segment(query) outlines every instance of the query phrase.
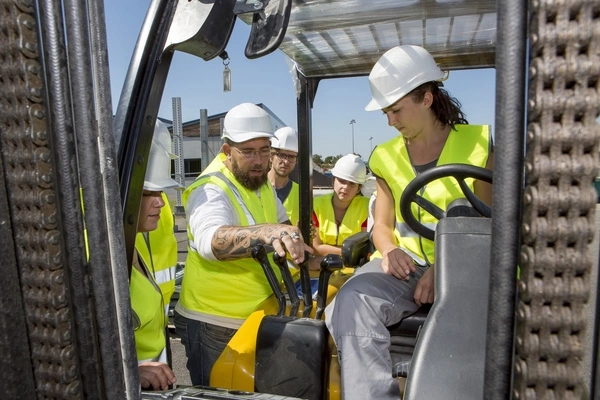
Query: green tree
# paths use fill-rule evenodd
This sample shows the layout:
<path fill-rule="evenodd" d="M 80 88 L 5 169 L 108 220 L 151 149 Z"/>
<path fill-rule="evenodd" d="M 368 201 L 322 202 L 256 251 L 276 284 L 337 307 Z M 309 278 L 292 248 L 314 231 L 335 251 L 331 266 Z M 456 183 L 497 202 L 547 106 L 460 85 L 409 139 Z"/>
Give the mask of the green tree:
<path fill-rule="evenodd" d="M 329 167 L 333 167 L 333 166 L 343 155 L 340 154 L 336 156 L 328 156 L 324 159 L 323 163 L 324 165 L 328 165 Z"/>
<path fill-rule="evenodd" d="M 321 166 L 323 163 L 324 162 L 321 155 L 319 154 L 314 154 L 312 157 L 312 161 L 319 166 Z"/>

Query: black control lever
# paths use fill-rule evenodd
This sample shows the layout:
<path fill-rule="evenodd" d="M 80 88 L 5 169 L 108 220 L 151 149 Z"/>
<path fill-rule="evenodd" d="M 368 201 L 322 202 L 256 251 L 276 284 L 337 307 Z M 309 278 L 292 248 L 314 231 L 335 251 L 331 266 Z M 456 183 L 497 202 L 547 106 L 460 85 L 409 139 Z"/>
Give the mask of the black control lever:
<path fill-rule="evenodd" d="M 342 259 L 340 255 L 329 254 L 322 259 L 320 263 L 320 271 L 317 296 L 317 308 L 315 318 L 320 320 L 326 306 L 329 279 L 332 273 L 343 268 Z"/>
<path fill-rule="evenodd" d="M 310 275 L 308 262 L 311 255 L 309 252 L 305 251 L 304 257 L 304 261 L 299 264 L 300 270 L 300 279 L 303 297 L 304 309 L 302 315 L 303 318 L 309 318 L 313 306 Z"/>
<path fill-rule="evenodd" d="M 268 282 L 272 290 L 276 297 L 279 306 L 277 315 L 281 316 L 285 314 L 286 303 L 285 296 L 279 285 L 277 277 L 270 264 L 265 247 L 261 243 L 253 247 L 251 252 L 252 258 L 258 262 L 262 267 Z"/>
<path fill-rule="evenodd" d="M 295 317 L 298 311 L 300 304 L 300 300 L 296 290 L 293 278 L 289 270 L 286 257 L 281 257 L 276 251 L 273 255 L 273 261 L 277 264 L 281 271 L 284 283 L 289 296 L 291 305 L 290 316 Z"/>

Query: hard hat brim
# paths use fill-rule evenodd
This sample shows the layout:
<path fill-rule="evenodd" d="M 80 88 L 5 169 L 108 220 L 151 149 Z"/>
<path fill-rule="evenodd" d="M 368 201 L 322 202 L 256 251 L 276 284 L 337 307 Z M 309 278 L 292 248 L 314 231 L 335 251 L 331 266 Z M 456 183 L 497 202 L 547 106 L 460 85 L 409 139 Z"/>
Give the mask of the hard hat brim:
<path fill-rule="evenodd" d="M 222 139 L 226 138 L 230 140 L 235 143 L 242 143 L 246 142 L 250 140 L 261 138 L 271 138 L 275 135 L 267 132 L 255 132 L 257 131 L 250 132 L 246 132 L 242 134 L 236 133 L 235 136 L 235 141 L 229 133 L 224 131 L 222 137 Z"/>
<path fill-rule="evenodd" d="M 331 171 L 331 173 L 334 177 L 355 183 L 360 184 L 364 184 L 366 180 L 366 177 L 364 180 L 358 179 L 355 177 L 349 174 L 340 171 L 333 168 Z"/>
<path fill-rule="evenodd" d="M 381 105 L 378 101 L 373 98 L 365 107 L 365 111 L 377 111 L 382 110 L 382 109 L 387 107 L 389 105 Z"/>
<path fill-rule="evenodd" d="M 162 191 L 167 189 L 180 188 L 183 186 L 174 180 L 170 178 L 165 178 L 163 179 L 156 179 L 151 182 L 149 181 L 144 181 L 143 189 L 150 191 Z"/>

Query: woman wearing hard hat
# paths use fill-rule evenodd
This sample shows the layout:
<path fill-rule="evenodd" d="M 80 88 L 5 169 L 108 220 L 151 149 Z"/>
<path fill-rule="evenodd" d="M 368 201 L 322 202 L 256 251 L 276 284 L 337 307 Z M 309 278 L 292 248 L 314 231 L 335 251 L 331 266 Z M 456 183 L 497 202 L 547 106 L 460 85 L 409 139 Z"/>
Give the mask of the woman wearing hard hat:
<path fill-rule="evenodd" d="M 313 223 L 318 232 L 313 239 L 312 243 L 316 255 L 336 254 L 341 256 L 341 244 L 346 238 L 367 228 L 368 210 L 369 199 L 361 195 L 361 186 L 366 182 L 366 166 L 359 156 L 351 154 L 339 158 L 331 172 L 334 177 L 334 190 L 332 194 L 316 197 L 313 201 Z"/>
<path fill-rule="evenodd" d="M 144 257 L 135 250 L 133 258 L 133 265 L 130 281 L 130 294 L 134 323 L 134 334 L 141 387 L 145 389 L 164 390 L 176 382 L 175 376 L 167 363 L 166 352 L 167 341 L 165 309 L 163 295 L 154 277 L 155 269 L 151 251 Z M 138 219 L 137 229 L 138 233 L 150 232 L 157 229 L 160 219 L 161 209 L 166 205 L 162 196 L 163 190 L 180 186 L 170 176 L 170 153 L 161 142 L 160 134 L 164 134 L 164 130 L 155 130 L 148 161 Z"/>
<path fill-rule="evenodd" d="M 175 276 L 178 259 L 178 244 L 174 232 L 174 219 L 172 210 L 166 193 L 163 190 L 162 195 L 164 205 L 161 210 L 160 217 L 157 228 L 150 232 L 140 232 L 136 235 L 135 248 L 141 258 L 145 260 L 150 260 L 150 253 L 152 262 L 154 279 L 160 288 L 163 295 L 165 307 L 165 314 L 168 315 L 168 310 L 171 298 L 175 290 Z M 158 141 L 164 148 L 171 160 L 178 158 L 175 154 L 171 153 L 172 142 L 170 133 L 166 125 L 161 121 L 157 119 L 155 126 L 154 139 Z M 166 173 L 170 174 L 170 163 L 164 164 L 165 158 L 161 167 L 165 169 Z M 153 173 L 149 168 L 157 168 L 155 172 L 160 173 L 157 167 L 154 163 L 148 166 L 148 173 Z M 170 179 L 167 174 L 163 177 Z"/>
<path fill-rule="evenodd" d="M 388 124 L 401 134 L 376 148 L 370 157 L 369 166 L 376 177 L 377 197 L 372 237 L 377 250 L 372 259 L 348 280 L 326 310 L 326 322 L 337 347 L 341 366 L 342 396 L 346 398 L 367 399 L 399 399 L 399 384 L 391 375 L 390 338 L 387 328 L 416 311 L 421 304 L 434 302 L 434 242 L 416 236 L 404 223 L 398 206 L 405 186 L 418 174 L 437 165 L 456 163 L 470 164 L 491 169 L 492 165 L 491 141 L 488 127 L 468 125 L 459 103 L 438 85 L 445 76 L 425 48 L 414 46 L 399 46 L 389 50 L 377 61 L 369 76 L 372 98 L 365 110 L 382 110 L 388 119 Z M 429 183 L 422 194 L 444 209 L 457 195 L 446 190 L 448 182 L 443 179 Z M 491 185 L 475 180 L 471 185 L 478 197 L 491 205 Z M 420 219 L 426 223 L 435 223 L 428 214 L 421 212 Z M 370 370 L 365 375 L 364 366 Z"/>

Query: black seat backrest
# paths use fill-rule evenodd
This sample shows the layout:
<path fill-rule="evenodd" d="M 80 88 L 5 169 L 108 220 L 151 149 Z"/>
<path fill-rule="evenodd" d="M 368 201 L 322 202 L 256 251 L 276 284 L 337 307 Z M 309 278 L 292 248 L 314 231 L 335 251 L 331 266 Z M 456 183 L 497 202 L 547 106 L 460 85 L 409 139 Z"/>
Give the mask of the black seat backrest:
<path fill-rule="evenodd" d="M 368 261 L 368 256 L 374 251 L 374 247 L 370 238 L 370 233 L 365 231 L 366 232 L 359 232 L 352 235 L 343 241 L 341 250 L 342 254 L 342 263 L 344 267 L 350 267 L 354 268 L 359 267 Z"/>

